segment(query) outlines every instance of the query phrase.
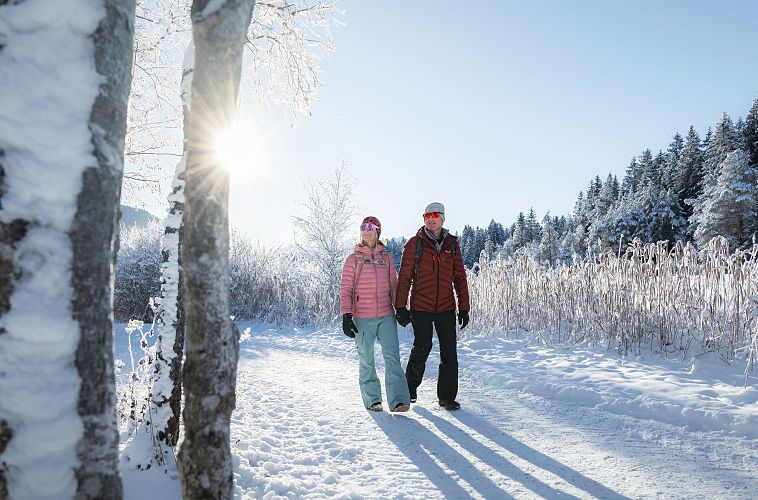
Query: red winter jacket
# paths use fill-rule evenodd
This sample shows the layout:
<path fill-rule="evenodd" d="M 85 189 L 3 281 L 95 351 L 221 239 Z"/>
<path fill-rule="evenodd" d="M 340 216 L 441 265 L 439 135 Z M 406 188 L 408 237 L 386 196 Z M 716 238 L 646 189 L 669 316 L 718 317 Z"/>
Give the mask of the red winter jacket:
<path fill-rule="evenodd" d="M 410 238 L 404 247 L 401 263 L 395 303 L 395 307 L 407 307 L 409 292 L 411 296 L 410 303 L 410 311 L 439 312 L 456 310 L 454 290 L 458 300 L 457 306 L 458 310 L 470 310 L 467 278 L 457 237 L 448 233 L 444 238 L 441 253 L 437 253 L 435 242 L 427 235 L 422 226 L 414 237 Z M 418 237 L 423 241 L 422 250 L 418 266 L 418 276 L 415 271 L 415 263 Z M 453 245 L 456 245 L 455 259 L 453 259 Z"/>

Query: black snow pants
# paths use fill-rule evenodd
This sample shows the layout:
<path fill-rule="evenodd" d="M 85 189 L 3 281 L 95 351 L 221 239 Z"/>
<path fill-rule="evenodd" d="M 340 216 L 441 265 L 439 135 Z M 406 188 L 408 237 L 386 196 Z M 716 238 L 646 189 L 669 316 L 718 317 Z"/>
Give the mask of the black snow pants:
<path fill-rule="evenodd" d="M 412 311 L 414 338 L 414 342 L 406 370 L 406 377 L 411 397 L 416 397 L 417 387 L 421 384 L 427 359 L 432 347 L 433 327 L 437 334 L 440 351 L 440 360 L 437 390 L 437 399 L 449 401 L 455 400 L 458 390 L 458 365 L 456 343 L 456 318 L 455 311 L 448 311 L 436 313 Z"/>

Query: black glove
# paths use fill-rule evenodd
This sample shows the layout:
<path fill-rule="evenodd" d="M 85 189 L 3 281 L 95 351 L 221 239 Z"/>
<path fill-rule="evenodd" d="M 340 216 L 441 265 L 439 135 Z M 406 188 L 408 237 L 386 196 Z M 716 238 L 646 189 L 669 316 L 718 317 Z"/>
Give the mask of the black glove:
<path fill-rule="evenodd" d="M 460 310 L 458 314 L 458 322 L 462 331 L 468 324 L 469 322 L 469 311 L 467 310 Z"/>
<path fill-rule="evenodd" d="M 355 338 L 355 334 L 359 331 L 358 330 L 352 318 L 352 313 L 347 313 L 342 316 L 342 325 L 343 331 L 345 335 L 351 338 Z"/>
<path fill-rule="evenodd" d="M 396 317 L 397 321 L 401 326 L 406 327 L 412 320 L 412 316 L 410 312 L 407 308 L 403 307 L 400 308 L 396 308 Z"/>

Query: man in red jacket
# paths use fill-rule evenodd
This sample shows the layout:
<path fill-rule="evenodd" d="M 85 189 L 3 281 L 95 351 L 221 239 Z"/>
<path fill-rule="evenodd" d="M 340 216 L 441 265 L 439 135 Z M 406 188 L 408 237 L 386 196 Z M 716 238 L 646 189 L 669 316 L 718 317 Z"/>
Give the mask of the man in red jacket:
<path fill-rule="evenodd" d="M 442 203 L 434 202 L 427 206 L 423 215 L 424 225 L 405 245 L 402 257 L 395 303 L 397 321 L 403 326 L 413 322 L 414 343 L 406 370 L 406 377 L 412 402 L 416 402 L 418 387 L 422 381 L 426 362 L 432 347 L 432 331 L 436 330 L 440 348 L 440 360 L 437 393 L 440 406 L 452 411 L 461 407 L 456 400 L 458 389 L 458 366 L 456 344 L 456 295 L 457 299 L 458 322 L 462 330 L 469 322 L 469 295 L 465 270 L 457 238 L 442 227 L 445 219 L 445 210 Z M 410 311 L 406 308 L 410 292 Z"/>

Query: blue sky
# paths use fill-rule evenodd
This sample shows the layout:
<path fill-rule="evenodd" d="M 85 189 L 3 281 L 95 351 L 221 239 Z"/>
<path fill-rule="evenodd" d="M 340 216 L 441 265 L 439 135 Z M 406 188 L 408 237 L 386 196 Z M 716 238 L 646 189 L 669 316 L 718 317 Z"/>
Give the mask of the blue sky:
<path fill-rule="evenodd" d="M 506 225 L 532 206 L 540 218 L 548 210 L 557 215 L 569 213 L 591 177 L 613 173 L 621 178 L 631 158 L 646 148 L 665 149 L 676 131 L 684 135 L 691 124 L 702 135 L 727 111 L 733 118 L 744 117 L 758 93 L 758 37 L 752 36 L 758 16 L 758 2 L 742 1 L 598 1 L 377 2 L 343 0 L 345 26 L 333 29 L 336 51 L 322 64 L 324 85 L 310 117 L 301 117 L 294 129 L 285 122 L 282 108 L 264 114 L 266 171 L 232 178 L 231 224 L 264 243 L 293 241 L 291 215 L 299 212 L 296 203 L 305 199 L 304 182 L 332 172 L 344 154 L 352 160 L 351 174 L 357 179 L 356 201 L 363 207 L 362 213 L 380 217 L 384 236 L 410 236 L 420 227 L 423 208 L 430 201 L 441 201 L 447 206 L 446 227 L 459 233 L 465 224 L 486 226 L 492 218 Z"/>

